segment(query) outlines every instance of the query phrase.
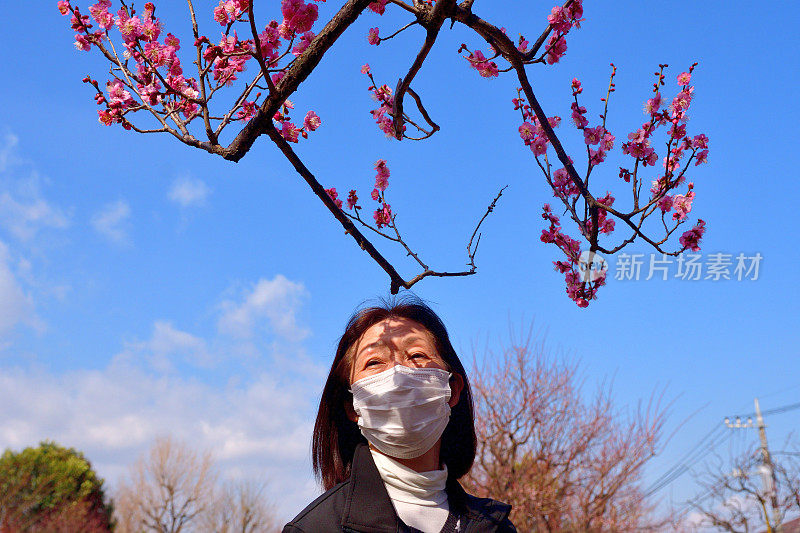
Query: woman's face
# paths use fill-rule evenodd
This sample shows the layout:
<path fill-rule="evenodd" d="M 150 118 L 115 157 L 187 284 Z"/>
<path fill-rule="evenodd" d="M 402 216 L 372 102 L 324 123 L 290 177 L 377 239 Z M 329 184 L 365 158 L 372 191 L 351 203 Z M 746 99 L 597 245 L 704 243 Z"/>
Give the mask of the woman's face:
<path fill-rule="evenodd" d="M 437 352 L 433 335 L 421 324 L 406 318 L 390 318 L 375 324 L 366 330 L 355 346 L 350 378 L 350 384 L 358 380 L 384 371 L 398 364 L 413 368 L 436 368 L 449 371 L 445 362 Z"/>

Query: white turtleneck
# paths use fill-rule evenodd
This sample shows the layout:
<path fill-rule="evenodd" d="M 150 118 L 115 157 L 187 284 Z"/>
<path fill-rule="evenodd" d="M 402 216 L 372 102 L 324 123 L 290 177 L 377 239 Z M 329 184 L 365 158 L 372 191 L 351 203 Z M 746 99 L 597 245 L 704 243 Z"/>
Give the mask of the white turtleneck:
<path fill-rule="evenodd" d="M 387 490 L 398 517 L 407 525 L 426 533 L 439 533 L 447 520 L 449 513 L 448 499 L 445 490 L 447 478 L 447 467 L 443 464 L 443 469 L 425 472 L 418 472 L 379 452 L 370 448 L 373 459 Z"/>

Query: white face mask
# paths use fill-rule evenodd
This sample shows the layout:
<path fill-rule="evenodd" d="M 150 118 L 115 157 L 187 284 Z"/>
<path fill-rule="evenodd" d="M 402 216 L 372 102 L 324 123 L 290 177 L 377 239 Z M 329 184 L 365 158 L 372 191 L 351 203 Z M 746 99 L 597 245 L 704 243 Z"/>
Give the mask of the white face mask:
<path fill-rule="evenodd" d="M 448 402 L 451 396 L 449 381 L 451 374 L 444 370 L 433 368 L 411 368 L 401 365 L 396 365 L 385 371 L 359 380 L 352 384 L 353 405 L 361 432 L 372 445 L 387 456 L 404 459 L 419 457 L 429 450 L 440 438 L 448 424 L 451 410 Z"/>

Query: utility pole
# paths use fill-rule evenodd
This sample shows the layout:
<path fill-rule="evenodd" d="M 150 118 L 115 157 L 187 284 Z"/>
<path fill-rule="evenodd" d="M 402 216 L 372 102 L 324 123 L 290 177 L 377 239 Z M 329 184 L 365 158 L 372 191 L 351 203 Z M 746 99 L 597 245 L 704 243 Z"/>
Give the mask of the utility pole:
<path fill-rule="evenodd" d="M 765 428 L 766 428 L 760 408 L 758 398 L 754 398 L 756 414 L 756 421 L 760 442 L 760 448 L 762 459 L 762 482 L 765 494 L 769 496 L 772 509 L 772 519 L 774 526 L 773 528 L 768 522 L 768 527 L 767 531 L 771 533 L 782 533 L 782 527 L 780 519 L 780 511 L 778 503 L 776 478 L 773 464 L 769 452 Z M 753 427 L 753 422 L 749 417 L 744 424 L 738 416 L 733 424 L 728 417 L 724 421 L 727 427 L 732 428 L 748 428 Z"/>
<path fill-rule="evenodd" d="M 761 448 L 762 460 L 765 470 L 763 476 L 765 487 L 769 487 L 772 507 L 776 533 L 781 533 L 782 529 L 780 522 L 780 511 L 778 503 L 776 478 L 774 469 L 769 452 L 764 422 L 760 408 L 758 398 L 754 399 Z"/>

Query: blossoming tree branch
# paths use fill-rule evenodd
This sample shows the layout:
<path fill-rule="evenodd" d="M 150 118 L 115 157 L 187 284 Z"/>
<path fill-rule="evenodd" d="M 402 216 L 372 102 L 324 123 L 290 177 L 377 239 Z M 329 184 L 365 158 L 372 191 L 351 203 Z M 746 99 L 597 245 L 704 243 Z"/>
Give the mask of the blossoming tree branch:
<path fill-rule="evenodd" d="M 676 255 L 687 249 L 697 251 L 706 226 L 702 219 L 680 235 L 677 250 L 668 251 L 668 240 L 687 220 L 695 195 L 686 170 L 707 161 L 708 139 L 704 134 L 687 134 L 687 113 L 693 98 L 692 73 L 696 63 L 678 75 L 673 98 L 661 94 L 667 78 L 663 64 L 655 74 L 653 90 L 645 105 L 646 120 L 620 146 L 630 163 L 610 175 L 631 185 L 632 202 L 625 210 L 614 206 L 615 198 L 607 191 L 602 197 L 589 191 L 590 176 L 614 147 L 616 138 L 606 127 L 609 100 L 615 88 L 613 63 L 600 121 L 591 124 L 579 99 L 583 89 L 578 78 L 571 83 L 571 122 L 583 135 L 586 147 L 584 171 L 568 156 L 554 130 L 562 122 L 559 116 L 547 116 L 535 96 L 527 72 L 528 66 L 557 64 L 567 50 L 567 35 L 583 21 L 582 0 L 571 0 L 552 8 L 542 33 L 532 43 L 522 35 L 513 41 L 504 30 L 473 13 L 474 0 L 347 0 L 319 30 L 319 0 L 274 0 L 263 4 L 279 18 L 258 18 L 253 0 L 223 0 L 202 20 L 222 31 L 218 39 L 202 34 L 193 0 L 187 0 L 191 24 L 191 52 L 194 75 L 186 75 L 179 55 L 182 39 L 164 30 L 151 1 L 140 10 L 122 0 L 114 13 L 111 0 L 101 0 L 88 7 L 88 16 L 69 0 L 56 3 L 61 14 L 69 15 L 77 49 L 99 53 L 110 63 L 109 80 L 103 85 L 88 76 L 83 81 L 94 88 L 100 122 L 140 133 L 165 133 L 185 144 L 236 162 L 249 152 L 259 135 L 268 136 L 358 245 L 370 255 L 389 276 L 391 293 L 410 287 L 426 277 L 464 276 L 474 273 L 480 226 L 501 197 L 502 189 L 479 220 L 467 247 L 469 270 L 454 272 L 432 270 L 402 237 L 386 195 L 390 173 L 386 160 L 376 161 L 376 182 L 370 196 L 377 204 L 370 217 L 362 217 L 358 194 L 352 189 L 343 202 L 335 188 L 324 188 L 291 147 L 321 126 L 322 120 L 312 109 L 306 112 L 301 124 L 291 118 L 295 108 L 289 98 L 313 71 L 339 38 L 366 9 L 381 15 L 391 8 L 409 22 L 383 38 L 379 27 L 369 29 L 367 42 L 376 46 L 415 25 L 425 29 L 425 41 L 394 88 L 376 82 L 369 64 L 360 67 L 379 106 L 371 112 L 380 130 L 389 138 L 423 140 L 440 130 L 412 86 L 445 23 L 465 25 L 489 45 L 486 53 L 463 44 L 458 51 L 481 77 L 489 78 L 513 71 L 520 85 L 511 101 L 520 118 L 519 134 L 568 217 L 577 225 L 579 240 L 566 235 L 552 207 L 544 203 L 542 217 L 547 221 L 540 240 L 556 245 L 566 257 L 553 263 L 565 277 L 567 295 L 584 308 L 605 282 L 605 271 L 588 278 L 580 252 L 614 254 L 639 238 L 663 254 Z M 422 272 L 405 280 L 359 228 L 399 244 L 418 264 Z M 661 160 L 663 170 L 642 195 L 646 169 Z M 662 218 L 657 235 L 645 230 L 642 223 L 653 214 Z M 218 93 L 235 92 L 232 105 L 210 104 Z M 227 127 L 238 129 L 228 145 L 220 141 Z M 658 130 L 663 131 L 663 152 L 657 153 L 654 143 Z M 247 79 L 240 79 L 248 63 L 256 65 Z M 616 244 L 605 243 L 616 229 L 620 235 Z M 413 116 L 405 109 L 415 106 Z"/>

